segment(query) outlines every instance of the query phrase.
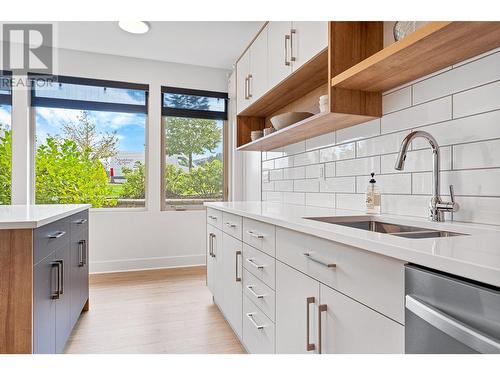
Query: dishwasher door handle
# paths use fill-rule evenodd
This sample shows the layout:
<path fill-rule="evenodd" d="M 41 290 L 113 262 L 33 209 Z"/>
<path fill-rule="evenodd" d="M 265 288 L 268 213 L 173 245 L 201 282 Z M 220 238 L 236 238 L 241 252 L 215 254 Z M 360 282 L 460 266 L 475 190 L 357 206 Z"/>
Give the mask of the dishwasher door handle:
<path fill-rule="evenodd" d="M 405 300 L 405 305 L 407 309 L 425 321 L 444 333 L 467 346 L 481 353 L 496 354 L 500 353 L 500 342 L 471 327 L 443 312 L 435 308 L 415 297 L 410 295 L 406 295 Z"/>

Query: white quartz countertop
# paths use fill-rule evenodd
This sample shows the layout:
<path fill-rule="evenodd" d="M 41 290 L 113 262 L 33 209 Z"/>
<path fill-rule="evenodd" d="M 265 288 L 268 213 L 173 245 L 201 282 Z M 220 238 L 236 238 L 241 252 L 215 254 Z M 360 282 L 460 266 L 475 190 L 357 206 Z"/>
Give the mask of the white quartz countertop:
<path fill-rule="evenodd" d="M 456 222 L 434 223 L 424 218 L 390 215 L 368 215 L 358 211 L 323 208 L 264 202 L 217 202 L 204 204 L 209 207 L 232 213 L 341 243 L 369 251 L 467 278 L 500 287 L 500 227 Z M 332 217 L 357 216 L 376 216 L 376 220 L 403 225 L 417 226 L 434 230 L 441 230 L 462 233 L 467 235 L 437 238 L 413 239 L 401 237 L 306 219 L 304 217 L 321 217 L 319 216 Z"/>
<path fill-rule="evenodd" d="M 13 229 L 36 228 L 50 223 L 79 212 L 90 208 L 92 206 L 88 204 L 56 204 L 52 205 L 0 205 L 0 229 Z"/>

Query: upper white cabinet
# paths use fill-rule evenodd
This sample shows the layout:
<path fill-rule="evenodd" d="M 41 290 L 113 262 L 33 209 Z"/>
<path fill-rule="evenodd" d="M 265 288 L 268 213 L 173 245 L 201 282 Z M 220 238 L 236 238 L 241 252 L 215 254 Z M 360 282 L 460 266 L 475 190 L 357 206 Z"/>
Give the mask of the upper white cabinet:
<path fill-rule="evenodd" d="M 236 69 L 237 83 L 237 111 L 238 113 L 242 111 L 247 108 L 250 103 L 249 99 L 248 92 L 250 69 L 250 49 L 248 49 L 241 57 L 237 63 Z"/>
<path fill-rule="evenodd" d="M 267 64 L 269 81 L 269 88 L 272 88 L 289 75 L 292 73 L 292 65 L 290 59 L 290 43 L 292 24 L 291 22 L 277 21 L 275 22 L 271 21 L 268 25 L 268 57 Z"/>
<path fill-rule="evenodd" d="M 290 41 L 290 57 L 292 65 L 292 71 L 296 70 L 325 48 L 328 46 L 328 22 L 308 21 L 293 21 L 290 33 L 291 38 Z"/>

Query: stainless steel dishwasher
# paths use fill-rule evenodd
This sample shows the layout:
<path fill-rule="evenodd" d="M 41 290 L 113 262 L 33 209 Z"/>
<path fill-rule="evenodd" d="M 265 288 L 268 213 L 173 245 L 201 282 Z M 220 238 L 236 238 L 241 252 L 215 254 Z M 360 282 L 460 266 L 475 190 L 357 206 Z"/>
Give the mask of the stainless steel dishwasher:
<path fill-rule="evenodd" d="M 500 289 L 415 265 L 407 265 L 405 269 L 405 352 L 411 354 L 420 353 L 424 354 L 441 353 L 445 354 L 474 353 L 500 353 Z"/>

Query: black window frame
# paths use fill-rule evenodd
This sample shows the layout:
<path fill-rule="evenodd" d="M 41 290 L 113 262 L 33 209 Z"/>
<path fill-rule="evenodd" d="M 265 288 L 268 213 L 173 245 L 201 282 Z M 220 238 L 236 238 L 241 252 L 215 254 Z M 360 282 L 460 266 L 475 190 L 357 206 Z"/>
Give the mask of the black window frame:
<path fill-rule="evenodd" d="M 7 94 L 0 93 L 0 105 L 12 105 L 12 82 L 10 82 L 10 92 L 11 93 Z M 12 72 L 8 71 L 4 71 L 0 70 L 0 79 L 6 79 L 4 78 L 9 77 L 11 78 L 6 78 L 12 80 Z"/>
<path fill-rule="evenodd" d="M 166 86 L 161 86 L 161 102 L 162 116 L 173 117 L 195 118 L 226 121 L 228 118 L 228 92 L 220 92 L 185 88 Z M 224 111 L 201 110 L 165 107 L 164 104 L 164 94 L 176 94 L 224 99 Z"/>
<path fill-rule="evenodd" d="M 28 73 L 31 81 L 31 107 L 42 107 L 66 109 L 113 112 L 124 113 L 142 113 L 148 116 L 149 92 L 149 85 L 126 82 L 67 76 L 50 76 L 54 83 L 63 83 L 108 88 L 114 88 L 136 90 L 141 90 L 145 92 L 145 105 L 119 103 L 90 101 L 73 99 L 51 98 L 40 97 L 36 96 L 36 86 L 35 81 L 44 79 L 49 76 L 43 76 L 39 74 L 34 74 Z"/>

